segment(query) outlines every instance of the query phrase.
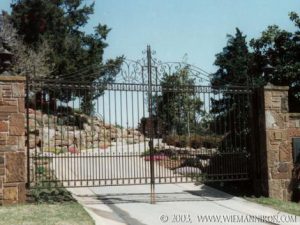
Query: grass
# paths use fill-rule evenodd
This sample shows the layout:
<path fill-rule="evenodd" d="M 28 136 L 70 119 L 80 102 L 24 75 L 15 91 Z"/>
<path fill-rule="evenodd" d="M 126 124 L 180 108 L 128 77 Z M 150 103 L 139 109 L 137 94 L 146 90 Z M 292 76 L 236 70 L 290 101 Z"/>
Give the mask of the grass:
<path fill-rule="evenodd" d="M 70 203 L 54 204 L 27 204 L 15 206 L 5 206 L 0 207 L 0 225 L 94 225 L 94 222 L 88 214 L 81 205 L 75 202 Z"/>
<path fill-rule="evenodd" d="M 253 197 L 245 197 L 245 199 L 250 201 L 253 202 L 264 205 L 269 206 L 277 210 L 282 211 L 287 213 L 292 214 L 299 216 L 300 216 L 300 205 L 299 203 L 291 202 L 284 201 L 272 198 L 262 197 L 257 198 Z"/>

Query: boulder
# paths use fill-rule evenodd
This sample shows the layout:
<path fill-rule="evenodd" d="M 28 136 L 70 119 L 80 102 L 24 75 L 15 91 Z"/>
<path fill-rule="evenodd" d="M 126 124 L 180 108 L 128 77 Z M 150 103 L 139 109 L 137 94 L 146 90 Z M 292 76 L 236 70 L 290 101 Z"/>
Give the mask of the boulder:
<path fill-rule="evenodd" d="M 86 148 L 92 148 L 93 147 L 93 143 L 90 141 L 89 140 L 86 144 Z"/>
<path fill-rule="evenodd" d="M 99 141 L 96 141 L 92 142 L 92 148 L 99 148 L 100 142 Z"/>
<path fill-rule="evenodd" d="M 110 124 L 104 124 L 104 128 L 107 129 L 111 129 L 112 127 L 112 125 Z"/>
<path fill-rule="evenodd" d="M 94 141 L 96 141 L 100 140 L 100 137 L 98 133 L 94 133 L 92 137 L 93 142 Z"/>
<path fill-rule="evenodd" d="M 44 127 L 43 130 L 43 140 L 48 142 L 48 140 L 54 140 L 55 134 L 56 133 L 55 129 L 51 128 Z"/>
<path fill-rule="evenodd" d="M 208 167 L 210 164 L 210 159 L 199 159 L 199 163 L 203 166 L 201 167 Z"/>
<path fill-rule="evenodd" d="M 29 139 L 29 148 L 34 148 L 38 146 L 40 147 L 41 145 L 41 141 L 40 137 L 33 134 L 30 134 Z"/>
<path fill-rule="evenodd" d="M 129 144 L 135 144 L 139 142 L 135 139 L 133 138 L 126 138 L 126 143 Z"/>
<path fill-rule="evenodd" d="M 87 142 L 92 142 L 94 140 L 90 133 L 89 132 L 88 136 L 85 137 L 87 138 L 85 138 Z"/>
<path fill-rule="evenodd" d="M 120 128 L 116 128 L 117 137 L 120 138 L 122 136 L 123 130 Z"/>
<path fill-rule="evenodd" d="M 181 167 L 174 170 L 173 170 L 175 174 L 180 174 L 184 175 L 193 174 L 202 174 L 202 173 L 201 169 L 200 169 L 196 167 L 190 167 L 186 166 L 188 167 Z"/>
<path fill-rule="evenodd" d="M 41 151 L 40 147 L 36 147 L 34 148 L 30 148 L 29 151 L 31 156 L 35 156 L 41 152 Z"/>
<path fill-rule="evenodd" d="M 92 130 L 90 125 L 86 123 L 83 124 L 83 129 L 87 132 L 91 132 L 91 130 Z"/>
<path fill-rule="evenodd" d="M 101 121 L 97 118 L 95 119 L 94 119 L 93 123 L 95 127 L 99 127 L 103 126 L 103 122 Z"/>
<path fill-rule="evenodd" d="M 71 142 L 70 144 L 68 140 L 56 140 L 55 142 L 55 146 L 67 146 L 71 144 Z"/>
<path fill-rule="evenodd" d="M 96 125 L 95 125 L 91 128 L 93 128 L 93 132 L 94 131 L 97 133 L 99 133 L 101 129 L 100 126 Z"/>
<path fill-rule="evenodd" d="M 109 147 L 109 143 L 107 142 L 100 142 L 99 144 L 99 148 L 102 149 L 107 149 Z"/>

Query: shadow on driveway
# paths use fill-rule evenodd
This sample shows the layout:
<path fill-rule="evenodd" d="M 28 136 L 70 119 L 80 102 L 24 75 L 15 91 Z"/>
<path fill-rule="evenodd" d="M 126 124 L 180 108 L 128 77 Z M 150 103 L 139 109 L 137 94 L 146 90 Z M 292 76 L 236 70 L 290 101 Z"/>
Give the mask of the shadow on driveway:
<path fill-rule="evenodd" d="M 206 186 L 202 186 L 200 190 L 184 190 L 176 192 L 160 192 L 155 194 L 157 203 L 162 202 L 184 202 L 207 201 L 219 201 L 231 199 L 234 196 L 216 190 Z M 97 204 L 110 204 L 133 203 L 150 203 L 150 193 L 104 193 L 106 194 L 80 195 L 75 195 L 83 200 L 86 198 L 88 204 L 94 203 Z"/>

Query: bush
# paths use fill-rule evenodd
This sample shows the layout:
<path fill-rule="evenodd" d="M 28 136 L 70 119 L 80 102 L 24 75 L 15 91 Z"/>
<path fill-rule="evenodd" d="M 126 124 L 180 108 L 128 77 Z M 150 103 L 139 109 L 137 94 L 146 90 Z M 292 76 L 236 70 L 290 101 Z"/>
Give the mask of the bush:
<path fill-rule="evenodd" d="M 185 136 L 174 135 L 172 136 L 167 136 L 163 141 L 169 145 L 175 146 L 178 147 L 186 147 L 187 145 L 187 140 Z"/>
<path fill-rule="evenodd" d="M 36 170 L 36 173 L 41 175 L 45 174 L 46 170 L 44 166 L 38 166 Z"/>
<path fill-rule="evenodd" d="M 189 141 L 189 146 L 193 148 L 197 149 L 204 146 L 204 138 L 203 140 L 202 136 L 198 136 L 200 135 L 196 136 L 192 136 Z"/>
<path fill-rule="evenodd" d="M 188 141 L 186 137 L 182 136 L 179 136 L 177 140 L 176 138 L 175 145 L 177 147 L 178 147 L 182 148 L 187 146 L 188 145 Z"/>
<path fill-rule="evenodd" d="M 62 115 L 70 115 L 74 114 L 73 109 L 72 107 L 68 106 L 58 106 L 56 111 L 58 111 L 56 112 Z"/>
<path fill-rule="evenodd" d="M 186 135 L 172 135 L 166 136 L 162 141 L 169 145 L 183 148 L 185 147 L 189 147 L 197 149 L 202 147 L 209 148 L 215 148 L 219 146 L 222 140 L 222 137 L 216 136 L 210 136 L 196 135 L 194 134 L 190 136 L 190 137 Z"/>
<path fill-rule="evenodd" d="M 72 202 L 77 201 L 72 197 L 71 193 L 64 188 L 62 188 L 48 187 L 47 189 L 38 187 L 39 188 L 32 189 L 30 193 L 31 197 L 35 203 L 44 203 L 67 202 Z"/>

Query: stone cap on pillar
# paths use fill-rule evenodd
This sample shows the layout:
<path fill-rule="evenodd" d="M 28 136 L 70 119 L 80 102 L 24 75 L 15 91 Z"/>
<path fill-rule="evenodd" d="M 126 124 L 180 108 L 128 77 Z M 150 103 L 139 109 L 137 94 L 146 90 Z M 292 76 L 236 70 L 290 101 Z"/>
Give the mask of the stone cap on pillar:
<path fill-rule="evenodd" d="M 25 76 L 1 76 L 0 74 L 0 82 L 23 82 L 27 79 L 26 78 Z"/>
<path fill-rule="evenodd" d="M 289 90 L 289 86 L 280 86 L 274 85 L 270 83 L 266 83 L 268 84 L 264 86 L 264 90 L 279 91 L 287 91 Z"/>

